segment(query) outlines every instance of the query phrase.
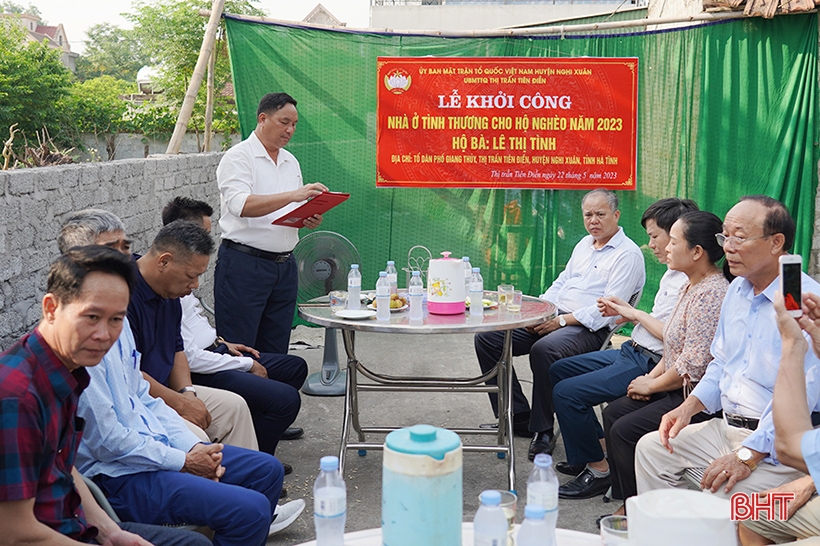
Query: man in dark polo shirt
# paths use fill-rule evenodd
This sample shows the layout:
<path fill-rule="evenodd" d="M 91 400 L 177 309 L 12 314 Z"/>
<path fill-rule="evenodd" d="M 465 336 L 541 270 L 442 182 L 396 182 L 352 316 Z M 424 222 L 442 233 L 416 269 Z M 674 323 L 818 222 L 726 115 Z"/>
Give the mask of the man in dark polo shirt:
<path fill-rule="evenodd" d="M 42 320 L 36 328 L 0 355 L 0 447 L 0 542 L 57 545 L 96 542 L 117 546 L 150 546 L 149 542 L 126 530 L 142 535 L 158 545 L 190 546 L 210 544 L 204 536 L 186 531 L 129 523 L 117 524 L 99 507 L 73 465 L 84 422 L 76 416 L 78 398 L 90 382 L 85 367 L 97 365 L 121 333 L 134 275 L 130 260 L 114 250 L 102 247 L 81 247 L 70 250 L 50 267 L 47 292 L 42 301 Z"/>
<path fill-rule="evenodd" d="M 162 228 L 155 238 L 149 251 L 143 256 L 136 255 L 137 280 L 128 309 L 128 318 L 136 343 L 137 350 L 142 354 L 141 369 L 151 386 L 150 395 L 163 400 L 186 420 L 204 431 L 207 440 L 257 450 L 258 445 L 249 408 L 242 397 L 226 390 L 201 386 L 193 387 L 181 333 L 182 308 L 179 300 L 198 286 L 199 276 L 206 271 L 214 244 L 209 234 L 197 224 L 185 221 L 176 221 Z M 202 434 L 193 430 L 202 439 Z"/>

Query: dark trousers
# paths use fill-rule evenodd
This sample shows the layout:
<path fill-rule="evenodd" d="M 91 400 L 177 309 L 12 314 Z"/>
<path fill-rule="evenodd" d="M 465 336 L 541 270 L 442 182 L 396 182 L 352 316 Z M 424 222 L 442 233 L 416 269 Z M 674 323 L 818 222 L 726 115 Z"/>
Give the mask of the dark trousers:
<path fill-rule="evenodd" d="M 606 328 L 592 333 L 583 326 L 566 326 L 543 336 L 532 333 L 523 328 L 512 330 L 512 350 L 514 356 L 529 354 L 530 366 L 533 374 L 532 407 L 529 427 L 531 432 L 543 432 L 553 429 L 554 423 L 552 396 L 552 387 L 549 376 L 549 368 L 553 363 L 562 358 L 600 349 L 602 343 L 608 333 Z M 504 331 L 479 333 L 475 337 L 475 348 L 481 370 L 486 372 L 492 369 L 500 359 L 503 346 Z M 513 414 L 524 413 L 531 410 L 529 405 L 513 369 Z M 498 400 L 496 394 L 490 393 L 490 400 L 494 413 L 498 415 Z M 495 378 L 487 384 L 497 384 Z"/>
<path fill-rule="evenodd" d="M 648 402 L 633 400 L 625 396 L 614 401 L 605 408 L 603 413 L 604 429 L 607 448 L 607 456 L 610 468 L 612 488 L 612 498 L 624 500 L 629 497 L 637 495 L 635 472 L 635 457 L 636 445 L 642 436 L 658 430 L 662 416 L 680 405 L 684 399 L 682 389 L 673 391 L 653 394 Z M 705 421 L 716 416 L 701 412 L 692 417 L 692 423 Z"/>
<path fill-rule="evenodd" d="M 220 245 L 215 269 L 214 286 L 214 301 L 216 328 L 219 335 L 233 343 L 241 343 L 267 353 L 287 354 L 296 303 L 298 284 L 297 268 L 292 255 L 282 264 L 260 257 L 253 256 Z"/>
<path fill-rule="evenodd" d="M 284 354 L 260 353 L 259 363 L 268 370 L 268 380 L 250 373 L 236 370 L 223 371 L 212 374 L 191 374 L 194 383 L 200 385 L 228 390 L 242 396 L 247 403 L 251 413 L 259 446 L 259 450 L 273 455 L 283 432 L 294 422 L 300 409 L 301 401 L 299 391 L 307 376 L 308 371 L 306 363 L 301 357 Z M 214 351 L 224 355 L 228 350 L 224 344 L 220 344 Z"/>
<path fill-rule="evenodd" d="M 629 384 L 635 378 L 648 372 L 657 362 L 658 358 L 644 355 L 635 350 L 629 341 L 618 350 L 596 351 L 559 360 L 550 367 L 549 374 L 553 389 L 553 400 L 555 412 L 561 429 L 568 462 L 575 465 L 604 460 L 604 454 L 598 439 L 604 438 L 604 432 L 595 414 L 594 407 L 604 402 L 609 402 L 625 395 Z"/>
<path fill-rule="evenodd" d="M 138 535 L 155 546 L 211 546 L 211 541 L 204 535 L 194 531 L 131 522 L 122 522 L 117 525 L 122 529 Z M 96 540 L 91 543 L 97 544 Z"/>
<path fill-rule="evenodd" d="M 224 445 L 222 465 L 227 469 L 219 482 L 179 471 L 148 471 L 117 477 L 98 475 L 94 479 L 105 493 L 115 511 L 123 520 L 155 524 L 191 524 L 210 527 L 214 531 L 213 546 L 263 546 L 266 541 L 274 510 L 278 502 L 284 475 L 282 464 L 272 456 L 265 453 Z"/>

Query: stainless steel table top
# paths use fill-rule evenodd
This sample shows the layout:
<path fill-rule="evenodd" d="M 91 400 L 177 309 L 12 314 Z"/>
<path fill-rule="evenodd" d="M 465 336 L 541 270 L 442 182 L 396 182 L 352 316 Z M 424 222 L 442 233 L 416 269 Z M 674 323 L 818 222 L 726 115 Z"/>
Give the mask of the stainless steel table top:
<path fill-rule="evenodd" d="M 379 321 L 375 317 L 361 320 L 344 319 L 335 315 L 329 306 L 321 306 L 299 305 L 298 312 L 300 317 L 312 323 L 326 327 L 369 332 L 419 334 L 442 333 L 472 333 L 505 330 L 536 325 L 555 317 L 557 312 L 556 306 L 552 303 L 535 297 L 524 296 L 520 313 L 512 313 L 498 309 L 485 309 L 483 315 L 471 316 L 468 309 L 465 314 L 451 315 L 429 314 L 425 305 L 423 318 L 419 321 L 409 321 L 409 310 L 391 312 L 390 321 Z"/>

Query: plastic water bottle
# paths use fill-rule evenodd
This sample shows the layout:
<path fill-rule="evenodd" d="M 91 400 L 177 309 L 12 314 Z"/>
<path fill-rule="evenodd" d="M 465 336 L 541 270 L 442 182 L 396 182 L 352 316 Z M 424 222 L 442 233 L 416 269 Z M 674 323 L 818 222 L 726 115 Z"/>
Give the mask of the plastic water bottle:
<path fill-rule="evenodd" d="M 554 471 L 552 457 L 547 454 L 537 454 L 534 460 L 534 464 L 527 481 L 527 505 L 534 505 L 543 507 L 546 511 L 545 520 L 549 530 L 550 541 L 545 544 L 557 544 L 555 533 L 558 511 L 558 490 L 559 484 L 558 479 Z"/>
<path fill-rule="evenodd" d="M 474 527 L 474 546 L 506 546 L 507 542 L 508 521 L 506 516 L 500 506 L 501 496 L 500 492 L 495 490 L 485 490 L 480 494 L 481 505 L 476 513 L 473 521 Z"/>
<path fill-rule="evenodd" d="M 469 257 L 463 255 L 462 259 L 464 270 L 465 295 L 469 295 L 470 289 L 470 284 L 472 276 L 472 268 Z"/>
<path fill-rule="evenodd" d="M 525 508 L 525 519 L 520 526 L 516 541 L 516 546 L 556 546 L 556 543 L 550 539 L 554 534 L 554 530 L 550 530 L 545 519 L 545 509 L 540 506 L 527 504 Z"/>
<path fill-rule="evenodd" d="M 390 259 L 387 263 L 386 271 L 390 289 L 390 294 L 392 295 L 398 293 L 397 284 L 397 280 L 398 276 L 394 261 Z"/>
<path fill-rule="evenodd" d="M 352 264 L 351 269 L 348 275 L 348 288 L 347 309 L 352 310 L 359 310 L 361 306 L 360 294 L 361 292 L 361 275 L 358 264 Z"/>
<path fill-rule="evenodd" d="M 376 302 L 377 320 L 383 320 L 390 321 L 390 285 L 386 271 L 381 271 L 379 274 L 379 278 L 376 284 Z"/>
<path fill-rule="evenodd" d="M 470 304 L 470 315 L 483 315 L 483 279 L 480 273 L 480 268 L 473 266 L 469 290 Z"/>
<path fill-rule="evenodd" d="M 320 459 L 320 472 L 314 484 L 314 522 L 316 533 L 316 546 L 343 546 L 346 515 L 346 486 L 339 470 L 339 458 L 334 456 L 325 456 Z"/>
<path fill-rule="evenodd" d="M 420 271 L 412 271 L 412 275 L 410 280 L 408 289 L 409 295 L 409 320 L 419 320 L 423 318 L 423 286 L 420 275 Z"/>

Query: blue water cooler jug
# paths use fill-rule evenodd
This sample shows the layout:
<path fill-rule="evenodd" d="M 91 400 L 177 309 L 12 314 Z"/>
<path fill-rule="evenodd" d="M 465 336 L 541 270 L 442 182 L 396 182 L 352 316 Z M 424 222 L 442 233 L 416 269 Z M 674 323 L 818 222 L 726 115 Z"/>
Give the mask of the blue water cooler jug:
<path fill-rule="evenodd" d="M 385 439 L 383 464 L 382 515 L 382 534 L 384 546 L 417 546 L 421 545 L 458 546 L 462 544 L 461 531 L 463 512 L 462 479 L 462 444 L 458 435 L 451 431 L 427 425 L 416 425 L 391 432 Z"/>

